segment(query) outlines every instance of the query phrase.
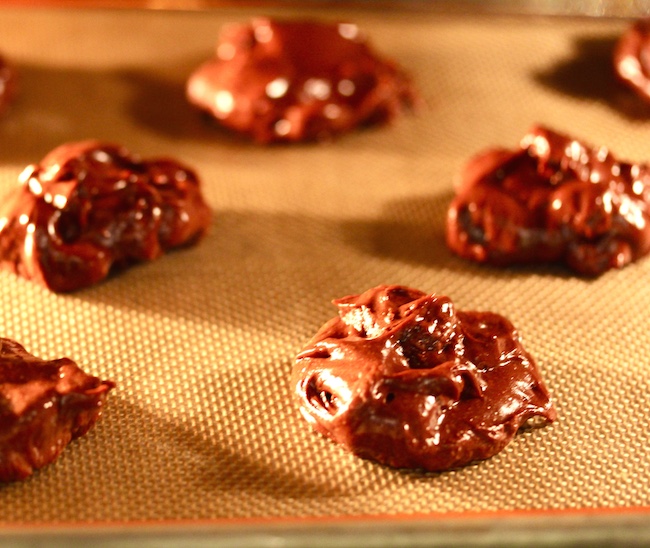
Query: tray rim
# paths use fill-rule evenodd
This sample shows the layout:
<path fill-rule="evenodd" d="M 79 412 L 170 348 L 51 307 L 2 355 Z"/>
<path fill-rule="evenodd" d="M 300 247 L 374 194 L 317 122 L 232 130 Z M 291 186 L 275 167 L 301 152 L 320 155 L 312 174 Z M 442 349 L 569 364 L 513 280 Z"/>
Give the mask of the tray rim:
<path fill-rule="evenodd" d="M 167 545 L 208 546 L 263 546 L 352 546 L 484 546 L 496 542 L 501 546 L 559 546 L 586 543 L 590 546 L 610 546 L 614 545 L 647 546 L 650 542 L 650 506 L 531 510 L 505 510 L 466 512 L 432 513 L 253 518 L 231 518 L 167 520 L 69 522 L 57 524 L 30 522 L 29 529 L 18 523 L 4 524 L 0 521 L 0 546 L 24 547 L 45 546 L 135 546 L 142 547 Z"/>

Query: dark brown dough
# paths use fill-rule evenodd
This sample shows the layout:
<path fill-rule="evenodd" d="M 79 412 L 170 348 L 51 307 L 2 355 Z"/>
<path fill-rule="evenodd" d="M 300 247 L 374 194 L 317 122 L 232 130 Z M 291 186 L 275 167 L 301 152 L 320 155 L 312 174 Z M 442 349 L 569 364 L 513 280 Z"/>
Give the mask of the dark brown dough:
<path fill-rule="evenodd" d="M 85 374 L 72 360 L 65 358 L 49 361 L 40 359 L 30 354 L 18 343 L 9 339 L 0 338 L 0 483 L 25 479 L 38 469 L 54 461 L 72 440 L 85 434 L 99 418 L 108 392 L 114 387 L 114 383 Z"/>
<path fill-rule="evenodd" d="M 233 24 L 225 28 L 221 35 L 216 51 L 216 57 L 203 64 L 190 76 L 187 85 L 187 96 L 190 102 L 211 115 L 222 125 L 261 143 L 322 140 L 361 126 L 388 122 L 417 101 L 410 79 L 393 61 L 379 57 L 372 49 L 355 24 L 344 23 L 336 24 L 302 20 L 281 21 L 259 18 L 245 24 Z"/>
<path fill-rule="evenodd" d="M 616 44 L 613 55 L 613 62 L 615 73 L 620 81 L 631 89 L 644 100 L 650 102 L 650 18 L 638 20 L 623 33 Z"/>
<path fill-rule="evenodd" d="M 193 170 L 171 159 L 141 160 L 120 146 L 92 141 L 65 144 L 53 150 L 39 164 L 30 166 L 22 173 L 20 184 L 0 203 L 0 267 L 36 281 L 56 292 L 68 292 L 92 285 L 107 277 L 112 270 L 121 269 L 135 262 L 153 260 L 168 250 L 196 242 L 206 231 L 212 215 L 201 194 L 198 179 Z"/>
<path fill-rule="evenodd" d="M 468 163 L 448 212 L 446 238 L 449 248 L 460 256 L 476 261 L 498 265 L 551 262 L 564 263 L 580 275 L 597 276 L 610 269 L 620 268 L 650 252 L 650 218 L 648 211 L 650 196 L 650 174 L 647 166 L 618 160 L 604 147 L 593 147 L 547 128 L 533 127 L 515 150 L 492 149 L 478 155 Z"/>
<path fill-rule="evenodd" d="M 340 315 L 325 324 L 297 357 L 293 372 L 292 384 L 301 413 L 314 428 L 357 455 L 395 467 L 438 471 L 457 467 L 495 455 L 507 445 L 521 427 L 536 417 L 539 424 L 554 421 L 556 412 L 533 359 L 524 349 L 514 327 L 505 317 L 489 312 L 457 311 L 449 298 L 402 286 L 379 286 L 364 293 L 335 300 Z"/>

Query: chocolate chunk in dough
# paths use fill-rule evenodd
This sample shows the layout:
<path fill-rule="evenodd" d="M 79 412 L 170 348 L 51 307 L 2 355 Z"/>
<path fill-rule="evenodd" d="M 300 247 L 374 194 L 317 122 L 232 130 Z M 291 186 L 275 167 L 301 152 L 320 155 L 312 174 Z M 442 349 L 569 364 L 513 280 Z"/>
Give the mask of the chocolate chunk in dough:
<path fill-rule="evenodd" d="M 18 79 L 16 69 L 0 54 L 0 114 L 6 111 L 9 106 L 13 101 L 17 93 L 17 83 Z"/>
<path fill-rule="evenodd" d="M 297 357 L 293 371 L 292 384 L 301 413 L 314 428 L 357 455 L 395 467 L 441 471 L 491 457 L 503 449 L 523 425 L 548 423 L 556 418 L 556 412 L 533 359 L 523 348 L 516 330 L 506 318 L 491 312 L 457 311 L 449 297 L 429 295 L 415 289 L 392 285 L 373 288 L 360 295 L 349 296 L 334 301 L 340 315 L 326 323 Z"/>
<path fill-rule="evenodd" d="M 18 343 L 10 339 L 0 338 L 0 483 L 25 479 L 38 469 L 53 462 L 72 440 L 85 434 L 100 417 L 107 394 L 115 385 L 110 381 L 103 381 L 82 371 L 72 360 L 65 358 L 49 361 L 40 359 L 30 354 Z"/>
<path fill-rule="evenodd" d="M 629 87 L 644 100 L 650 102 L 650 18 L 638 20 L 621 35 L 614 49 L 613 62 L 615 73 L 619 80 Z"/>
<path fill-rule="evenodd" d="M 650 217 L 648 211 L 650 196 L 650 175 L 647 165 L 619 161 L 604 147 L 593 147 L 544 127 L 534 127 L 523 139 L 519 148 L 514 150 L 494 149 L 481 153 L 469 162 L 448 212 L 446 238 L 449 248 L 460 256 L 480 262 L 502 265 L 549 262 L 563 262 L 581 276 L 597 276 L 610 269 L 622 267 L 650 252 Z"/>
<path fill-rule="evenodd" d="M 168 250 L 196 242 L 207 230 L 212 214 L 201 196 L 198 178 L 191 169 L 171 159 L 141 160 L 120 146 L 92 141 L 63 144 L 51 152 L 38 164 L 27 167 L 21 175 L 20 184 L 0 203 L 0 267 L 41 283 L 54 292 L 67 292 L 89 286 L 105 278 L 112 270 L 123 268 L 135 262 L 153 260 Z"/>
<path fill-rule="evenodd" d="M 277 21 L 260 17 L 247 24 L 232 24 L 223 31 L 216 49 L 216 57 L 203 64 L 190 76 L 187 85 L 187 97 L 190 102 L 211 115 L 221 124 L 260 143 L 322 140 L 358 127 L 392 121 L 403 109 L 412 107 L 417 101 L 410 79 L 397 64 L 376 54 L 356 25 L 348 23 L 336 24 L 302 20 Z"/>

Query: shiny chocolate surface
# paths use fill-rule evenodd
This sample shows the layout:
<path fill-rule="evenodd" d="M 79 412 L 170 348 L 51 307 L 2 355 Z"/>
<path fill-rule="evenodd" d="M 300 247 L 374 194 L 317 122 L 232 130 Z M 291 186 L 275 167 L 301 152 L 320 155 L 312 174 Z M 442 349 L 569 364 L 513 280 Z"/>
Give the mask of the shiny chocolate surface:
<path fill-rule="evenodd" d="M 110 381 L 104 381 L 86 374 L 71 359 L 43 360 L 30 354 L 18 342 L 0 337 L 0 483 L 25 479 L 36 470 L 54 461 L 71 441 L 85 434 L 100 417 L 107 394 L 115 385 Z"/>
<path fill-rule="evenodd" d="M 615 73 L 619 80 L 631 89 L 644 100 L 650 102 L 650 18 L 636 20 L 620 37 L 614 49 L 613 62 Z"/>
<path fill-rule="evenodd" d="M 535 418 L 540 424 L 554 421 L 556 412 L 533 358 L 524 349 L 514 326 L 505 317 L 490 312 L 458 311 L 448 296 L 429 295 L 412 288 L 392 285 L 375 287 L 362 294 L 334 300 L 340 315 L 327 322 L 297 356 L 292 377 L 295 399 L 304 418 L 318 431 L 357 455 L 399 468 L 419 468 L 432 471 L 446 470 L 491 457 L 503 449 L 521 428 Z"/>
<path fill-rule="evenodd" d="M 39 164 L 28 166 L 22 173 L 20 182 L 0 204 L 0 267 L 36 281 L 56 292 L 68 292 L 92 285 L 106 278 L 112 271 L 124 268 L 135 262 L 153 260 L 168 250 L 196 242 L 207 230 L 212 214 L 201 195 L 197 176 L 191 169 L 170 158 L 142 160 L 120 146 L 91 141 L 64 144 L 50 152 Z"/>
<path fill-rule="evenodd" d="M 416 98 L 410 79 L 397 64 L 376 54 L 359 28 L 351 23 L 329 23 L 301 20 L 280 21 L 258 17 L 247 24 L 232 24 L 224 29 L 216 49 L 216 56 L 202 65 L 189 77 L 186 90 L 189 101 L 212 116 L 222 125 L 261 143 L 323 140 L 358 127 L 391 121 L 403 110 L 414 105 Z"/>
<path fill-rule="evenodd" d="M 597 276 L 610 269 L 622 267 L 650 252 L 650 234 L 648 206 L 650 199 L 650 174 L 647 166 L 619 160 L 605 147 L 594 147 L 545 127 L 533 127 L 514 150 L 492 149 L 475 156 L 467 165 L 448 212 L 446 238 L 449 248 L 460 256 L 473 260 L 498 265 L 551 262 L 564 263 L 580 276 Z"/>

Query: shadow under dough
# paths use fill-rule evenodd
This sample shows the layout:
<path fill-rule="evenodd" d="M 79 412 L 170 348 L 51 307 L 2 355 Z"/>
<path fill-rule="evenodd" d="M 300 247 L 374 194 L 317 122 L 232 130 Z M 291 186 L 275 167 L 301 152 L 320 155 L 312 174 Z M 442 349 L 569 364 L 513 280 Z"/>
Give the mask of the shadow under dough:
<path fill-rule="evenodd" d="M 634 93 L 617 80 L 613 65 L 613 51 L 619 36 L 605 37 L 582 36 L 575 40 L 571 56 L 546 69 L 534 74 L 535 81 L 547 88 L 578 99 L 589 99 L 606 105 L 631 120 L 650 120 L 650 106 Z"/>
<path fill-rule="evenodd" d="M 185 87 L 187 78 L 194 67 L 188 62 L 175 71 L 174 75 L 132 70 L 121 71 L 118 76 L 130 87 L 130 94 L 125 106 L 127 116 L 138 125 L 164 137 L 179 140 L 187 140 L 210 143 L 211 142 L 228 143 L 239 145 L 250 143 L 223 129 L 187 101 Z M 197 67 L 200 61 L 196 61 Z"/>
<path fill-rule="evenodd" d="M 37 162 L 49 151 L 64 142 L 99 137 L 98 130 L 106 128 L 105 119 L 108 115 L 106 99 L 113 96 L 116 92 L 114 79 L 109 72 L 85 70 L 65 67 L 49 67 L 42 65 L 21 64 L 17 68 L 19 76 L 19 91 L 15 101 L 0 122 L 0 162 L 25 165 Z"/>
<path fill-rule="evenodd" d="M 189 61 L 164 72 L 130 69 L 94 69 L 71 67 L 53 67 L 35 64 L 22 64 L 17 67 L 19 75 L 19 93 L 14 102 L 0 120 L 0 163 L 13 163 L 23 166 L 37 162 L 49 151 L 66 142 L 89 139 L 112 141 L 128 146 L 133 139 L 133 128 L 142 127 L 166 138 L 196 142 L 231 144 L 239 146 L 243 142 L 204 119 L 199 111 L 191 106 L 185 97 L 185 80 L 191 69 Z"/>
<path fill-rule="evenodd" d="M 343 222 L 343 231 L 345 240 L 363 253 L 373 256 L 398 260 L 411 265 L 443 269 L 502 279 L 513 278 L 535 274 L 563 278 L 571 277 L 572 273 L 564 265 L 551 263 L 513 265 L 502 267 L 473 261 L 459 257 L 448 248 L 445 238 L 445 230 L 447 211 L 453 197 L 453 190 L 448 190 L 433 196 L 413 196 L 392 201 L 386 204 L 380 218 L 369 220 L 351 220 Z"/>
<path fill-rule="evenodd" d="M 453 191 L 447 191 L 434 196 L 412 196 L 388 202 L 384 207 L 379 217 L 372 219 L 350 219 L 342 222 L 343 238 L 350 244 L 365 254 L 404 261 L 409 264 L 425 266 L 448 266 L 456 262 L 457 258 L 449 251 L 445 244 L 444 227 L 447 208 L 453 197 Z"/>

